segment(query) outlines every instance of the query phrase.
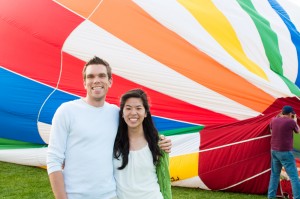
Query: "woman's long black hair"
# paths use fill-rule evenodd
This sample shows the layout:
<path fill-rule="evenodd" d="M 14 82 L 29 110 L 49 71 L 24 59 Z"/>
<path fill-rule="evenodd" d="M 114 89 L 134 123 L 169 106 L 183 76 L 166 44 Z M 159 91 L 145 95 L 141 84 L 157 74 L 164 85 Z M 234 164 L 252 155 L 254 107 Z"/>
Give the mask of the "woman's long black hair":
<path fill-rule="evenodd" d="M 159 158 L 162 154 L 161 155 L 160 149 L 158 145 L 159 137 L 158 132 L 153 122 L 148 101 L 147 95 L 143 90 L 139 89 L 134 89 L 128 91 L 122 95 L 120 103 L 119 120 L 119 124 L 114 146 L 113 154 L 114 158 L 119 159 L 120 155 L 122 158 L 122 165 L 117 169 L 124 169 L 128 163 L 129 147 L 128 128 L 126 123 L 123 117 L 123 111 L 126 101 L 130 98 L 137 98 L 141 99 L 147 115 L 144 119 L 143 124 L 142 122 L 145 137 L 153 157 L 153 164 L 157 163 Z"/>

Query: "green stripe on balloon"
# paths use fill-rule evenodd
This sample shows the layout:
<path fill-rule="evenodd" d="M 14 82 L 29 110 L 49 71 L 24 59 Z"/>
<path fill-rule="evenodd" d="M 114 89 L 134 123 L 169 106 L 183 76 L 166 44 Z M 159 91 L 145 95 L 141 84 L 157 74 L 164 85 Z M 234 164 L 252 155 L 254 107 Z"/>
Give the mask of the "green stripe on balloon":
<path fill-rule="evenodd" d="M 272 29 L 268 20 L 267 20 L 258 13 L 250 0 L 239 0 L 236 2 L 238 2 L 245 12 L 247 12 L 253 21 L 257 29 L 263 44 L 268 61 L 269 61 L 271 70 L 275 72 L 285 83 L 288 87 L 291 92 L 297 96 L 300 96 L 300 91 L 298 87 L 286 77 L 284 77 L 282 64 L 283 65 L 282 57 L 279 49 L 278 38 L 276 34 Z"/>
<path fill-rule="evenodd" d="M 300 96 L 300 90 L 296 84 L 292 82 L 287 78 L 283 76 L 280 76 L 286 84 L 292 93 L 296 95 L 296 96 Z"/>
<path fill-rule="evenodd" d="M 47 145 L 34 144 L 32 143 L 25 142 L 14 140 L 7 139 L 1 138 L 0 139 L 0 150 L 3 149 L 17 149 L 34 148 L 40 148 L 47 147 Z"/>
<path fill-rule="evenodd" d="M 247 12 L 253 21 L 261 38 L 265 51 L 267 57 L 269 61 L 271 70 L 282 76 L 283 74 L 282 61 L 282 57 L 280 53 L 278 42 L 278 39 L 276 34 L 272 29 L 269 22 L 263 17 L 259 14 L 250 0 L 239 0 L 236 2 L 238 2 L 245 12 Z"/>
<path fill-rule="evenodd" d="M 159 132 L 159 133 L 167 136 L 176 135 L 186 134 L 193 133 L 197 133 L 203 129 L 205 127 L 203 126 L 193 126 L 195 127 L 190 127 L 177 129 L 162 131 Z"/>

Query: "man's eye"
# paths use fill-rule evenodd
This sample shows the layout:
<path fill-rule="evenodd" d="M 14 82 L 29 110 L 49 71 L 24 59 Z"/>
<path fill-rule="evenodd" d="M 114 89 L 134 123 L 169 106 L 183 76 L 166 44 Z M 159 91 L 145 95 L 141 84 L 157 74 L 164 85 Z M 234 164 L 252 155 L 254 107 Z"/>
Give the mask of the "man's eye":
<path fill-rule="evenodd" d="M 89 78 L 93 78 L 95 76 L 92 74 L 87 74 L 86 77 Z"/>

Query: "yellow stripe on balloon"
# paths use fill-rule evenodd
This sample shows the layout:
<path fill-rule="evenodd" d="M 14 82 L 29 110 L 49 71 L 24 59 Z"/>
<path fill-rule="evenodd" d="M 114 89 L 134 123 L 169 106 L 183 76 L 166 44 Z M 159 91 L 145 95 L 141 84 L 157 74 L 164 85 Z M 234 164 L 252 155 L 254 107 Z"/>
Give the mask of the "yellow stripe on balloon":
<path fill-rule="evenodd" d="M 186 179 L 198 176 L 198 164 L 194 164 L 197 163 L 199 158 L 199 154 L 197 153 L 193 153 L 191 154 L 183 155 L 174 157 L 170 157 L 170 171 L 171 181 L 177 181 Z"/>
<path fill-rule="evenodd" d="M 247 57 L 243 50 L 238 38 L 234 30 L 229 22 L 220 10 L 214 5 L 212 1 L 204 0 L 179 0 L 180 4 L 182 4 L 196 19 L 210 34 L 226 51 L 246 68 L 246 69 L 262 78 L 268 80 L 267 76 L 263 70 L 256 64 Z"/>

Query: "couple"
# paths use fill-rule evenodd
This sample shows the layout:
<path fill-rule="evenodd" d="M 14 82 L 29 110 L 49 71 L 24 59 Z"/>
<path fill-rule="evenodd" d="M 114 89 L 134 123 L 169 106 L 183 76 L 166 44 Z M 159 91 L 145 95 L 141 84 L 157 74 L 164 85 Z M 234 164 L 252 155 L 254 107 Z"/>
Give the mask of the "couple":
<path fill-rule="evenodd" d="M 72 199 L 99 199 L 126 198 L 130 199 L 139 198 L 159 199 L 171 197 L 170 179 L 168 171 L 168 157 L 165 152 L 169 153 L 171 149 L 171 140 L 164 138 L 159 139 L 158 133 L 153 123 L 146 94 L 142 90 L 137 89 L 126 92 L 121 99 L 120 109 L 116 106 L 105 102 L 106 95 L 112 84 L 112 75 L 111 68 L 107 62 L 95 56 L 87 62 L 83 70 L 84 86 L 87 92 L 86 97 L 62 104 L 57 110 L 53 118 L 47 157 L 47 168 L 53 192 L 57 199 L 65 198 Z"/>

